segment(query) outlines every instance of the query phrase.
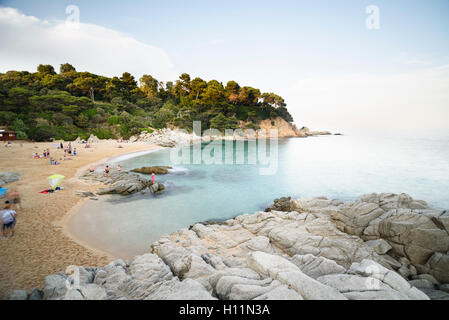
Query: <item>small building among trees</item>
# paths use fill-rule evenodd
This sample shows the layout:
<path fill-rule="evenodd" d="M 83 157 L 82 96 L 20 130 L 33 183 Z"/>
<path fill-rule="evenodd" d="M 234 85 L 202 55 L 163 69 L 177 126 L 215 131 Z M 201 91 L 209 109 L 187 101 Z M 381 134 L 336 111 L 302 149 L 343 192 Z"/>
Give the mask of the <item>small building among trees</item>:
<path fill-rule="evenodd" d="M 12 131 L 8 131 L 3 129 L 0 129 L 0 141 L 9 141 L 16 140 L 17 136 L 16 132 Z"/>

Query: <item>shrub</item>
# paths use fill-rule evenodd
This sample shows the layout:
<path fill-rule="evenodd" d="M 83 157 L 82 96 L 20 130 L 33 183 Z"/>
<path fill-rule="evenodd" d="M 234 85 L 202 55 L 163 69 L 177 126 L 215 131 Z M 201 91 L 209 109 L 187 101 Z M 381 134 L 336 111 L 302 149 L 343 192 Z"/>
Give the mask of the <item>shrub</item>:
<path fill-rule="evenodd" d="M 115 115 L 108 117 L 108 124 L 111 125 L 116 125 L 120 123 L 120 117 L 116 115 Z"/>
<path fill-rule="evenodd" d="M 10 127 L 11 127 L 11 129 L 17 132 L 19 131 L 24 133 L 28 128 L 27 127 L 21 119 L 16 118 L 12 123 Z"/>
<path fill-rule="evenodd" d="M 18 115 L 13 112 L 5 111 L 0 111 L 0 124 L 3 125 L 7 125 L 11 124 L 14 119 L 16 119 L 17 116 Z"/>
<path fill-rule="evenodd" d="M 39 142 L 44 141 L 48 141 L 56 136 L 55 131 L 53 127 L 47 126 L 38 126 L 33 130 L 31 135 L 30 136 L 32 139 Z"/>
<path fill-rule="evenodd" d="M 29 138 L 28 137 L 27 134 L 23 131 L 16 131 L 17 139 L 21 140 L 25 140 Z"/>
<path fill-rule="evenodd" d="M 100 139 L 114 139 L 117 137 L 107 128 L 97 128 L 93 130 L 92 129 L 92 133 Z"/>

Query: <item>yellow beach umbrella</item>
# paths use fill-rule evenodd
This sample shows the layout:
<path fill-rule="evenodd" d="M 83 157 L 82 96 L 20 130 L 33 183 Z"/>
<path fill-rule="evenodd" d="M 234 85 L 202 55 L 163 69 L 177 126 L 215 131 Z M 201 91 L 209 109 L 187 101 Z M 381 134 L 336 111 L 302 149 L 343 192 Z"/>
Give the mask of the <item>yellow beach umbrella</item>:
<path fill-rule="evenodd" d="M 65 176 L 57 174 L 56 174 L 49 176 L 47 179 L 49 182 L 52 189 L 55 189 L 62 181 L 65 177 Z"/>

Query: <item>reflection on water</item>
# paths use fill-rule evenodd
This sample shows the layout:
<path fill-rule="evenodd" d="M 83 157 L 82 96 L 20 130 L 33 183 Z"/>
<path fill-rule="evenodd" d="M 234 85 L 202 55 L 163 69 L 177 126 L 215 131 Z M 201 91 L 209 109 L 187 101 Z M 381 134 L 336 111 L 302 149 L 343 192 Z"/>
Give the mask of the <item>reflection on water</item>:
<path fill-rule="evenodd" d="M 257 165 L 182 165 L 170 163 L 170 153 L 168 149 L 119 162 L 125 170 L 144 166 L 169 165 L 175 167 L 169 175 L 158 175 L 156 180 L 166 185 L 165 195 L 137 194 L 128 197 L 108 196 L 106 201 L 89 201 L 72 220 L 71 231 L 78 237 L 99 248 L 125 258 L 148 251 L 149 245 L 163 235 L 189 226 L 196 222 L 212 219 L 226 219 L 242 213 L 252 213 L 269 205 L 274 198 L 290 195 L 294 197 L 324 196 L 346 200 L 352 200 L 365 193 L 378 192 L 408 193 L 415 198 L 426 200 L 435 207 L 449 208 L 449 139 L 435 140 L 411 139 L 364 138 L 345 136 L 325 136 L 303 139 L 279 140 L 278 170 L 275 175 L 261 176 Z M 256 153 L 256 148 L 245 143 L 245 156 Z"/>

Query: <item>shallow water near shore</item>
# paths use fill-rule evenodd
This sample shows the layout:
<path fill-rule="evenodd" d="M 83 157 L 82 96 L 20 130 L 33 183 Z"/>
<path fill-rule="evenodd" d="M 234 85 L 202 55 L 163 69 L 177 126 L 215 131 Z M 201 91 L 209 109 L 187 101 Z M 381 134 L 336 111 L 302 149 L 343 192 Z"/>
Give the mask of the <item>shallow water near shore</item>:
<path fill-rule="evenodd" d="M 425 200 L 435 208 L 449 208 L 449 139 L 415 139 L 347 136 L 321 136 L 304 139 L 297 138 L 278 140 L 277 172 L 273 175 L 260 175 L 259 168 L 268 166 L 259 164 L 219 165 L 171 164 L 170 159 L 170 148 L 130 158 L 124 158 L 118 162 L 126 170 L 144 166 L 170 165 L 175 168 L 170 174 L 157 176 L 157 180 L 166 186 L 166 193 L 157 197 L 148 193 L 128 196 L 107 196 L 98 201 L 87 200 L 78 213 L 73 216 L 69 225 L 69 231 L 76 237 L 94 247 L 110 253 L 115 256 L 125 258 L 148 252 L 150 244 L 164 235 L 199 222 L 214 219 L 227 219 L 241 214 L 264 210 L 274 199 L 282 196 L 305 197 L 325 196 L 331 199 L 352 200 L 363 194 L 374 192 L 409 193 L 413 198 Z M 245 156 L 257 154 L 257 146 L 245 141 Z"/>

